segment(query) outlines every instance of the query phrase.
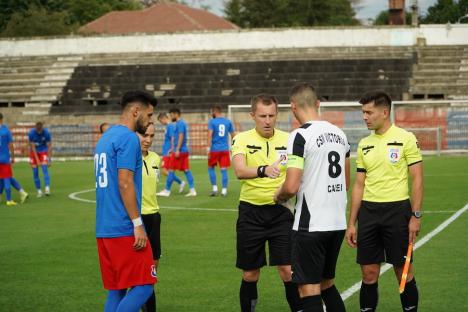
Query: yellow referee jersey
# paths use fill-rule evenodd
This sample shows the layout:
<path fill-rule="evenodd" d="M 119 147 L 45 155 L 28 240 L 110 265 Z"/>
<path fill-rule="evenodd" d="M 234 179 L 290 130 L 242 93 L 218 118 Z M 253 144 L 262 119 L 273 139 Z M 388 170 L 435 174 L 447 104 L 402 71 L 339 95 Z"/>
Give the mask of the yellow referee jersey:
<path fill-rule="evenodd" d="M 256 205 L 263 205 L 274 204 L 273 197 L 275 192 L 285 179 L 287 160 L 287 149 L 288 133 L 277 129 L 274 130 L 274 135 L 270 138 L 265 138 L 259 135 L 255 129 L 254 129 L 237 134 L 234 138 L 231 150 L 233 157 L 238 154 L 243 154 L 246 159 L 246 163 L 247 167 L 257 167 L 263 165 L 270 165 L 281 158 L 282 160 L 279 166 L 281 173 L 277 179 L 266 178 L 242 179 L 241 182 L 240 201 L 244 201 Z"/>
<path fill-rule="evenodd" d="M 142 214 L 152 214 L 158 212 L 159 208 L 156 195 L 157 185 L 159 178 L 160 156 L 154 152 L 148 150 L 148 155 L 144 156 L 143 155 L 142 177 Z"/>
<path fill-rule="evenodd" d="M 366 176 L 363 200 L 374 202 L 388 202 L 404 200 L 409 198 L 408 191 L 408 167 L 422 161 L 422 156 L 415 136 L 410 132 L 393 125 L 382 135 L 376 134 L 372 134 L 360 141 L 358 146 L 357 153 L 356 167 L 358 172 L 365 172 Z"/>

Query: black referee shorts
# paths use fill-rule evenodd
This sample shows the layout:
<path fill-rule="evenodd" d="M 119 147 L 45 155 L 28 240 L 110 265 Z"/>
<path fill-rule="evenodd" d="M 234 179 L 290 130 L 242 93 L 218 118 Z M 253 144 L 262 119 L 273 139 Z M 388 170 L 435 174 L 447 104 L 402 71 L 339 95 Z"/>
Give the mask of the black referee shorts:
<path fill-rule="evenodd" d="M 336 267 L 338 257 L 345 233 L 345 230 L 338 230 L 336 231 L 310 232 L 300 231 L 293 231 L 292 238 L 292 282 L 299 284 L 319 284 L 322 280 L 329 279 L 334 279 Z"/>
<path fill-rule="evenodd" d="M 357 263 L 362 265 L 373 264 L 378 264 L 385 262 L 393 265 L 400 266 L 404 264 L 407 250 L 409 242 L 408 238 L 409 234 L 408 226 L 412 213 L 410 201 L 408 199 L 401 201 L 381 203 L 374 202 L 362 201 L 358 216 L 357 245 Z"/>
<path fill-rule="evenodd" d="M 151 214 L 142 214 L 142 218 L 148 238 L 150 242 L 152 250 L 154 260 L 159 260 L 161 255 L 161 241 L 160 237 L 161 217 L 159 212 Z"/>
<path fill-rule="evenodd" d="M 291 237 L 293 221 L 293 215 L 289 209 L 280 205 L 262 205 L 260 206 L 241 201 L 239 204 L 239 212 L 236 229 L 237 233 L 237 257 L 236 266 L 243 270 L 251 270 L 258 269 L 266 265 L 266 255 L 265 246 L 268 241 L 269 253 L 269 265 L 274 266 L 291 264 Z"/>

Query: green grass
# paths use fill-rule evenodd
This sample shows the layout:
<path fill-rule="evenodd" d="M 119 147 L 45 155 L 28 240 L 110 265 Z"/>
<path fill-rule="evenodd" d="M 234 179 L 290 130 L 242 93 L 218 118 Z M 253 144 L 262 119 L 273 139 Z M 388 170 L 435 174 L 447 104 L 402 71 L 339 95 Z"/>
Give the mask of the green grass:
<path fill-rule="evenodd" d="M 15 175 L 31 196 L 26 204 L 8 208 L 3 201 L 0 205 L 0 280 L 3 286 L 0 295 L 0 311 L 102 311 L 106 293 L 101 282 L 94 233 L 95 205 L 68 199 L 69 193 L 93 188 L 92 162 L 54 162 L 52 169 L 52 197 L 36 199 L 33 190 L 32 175 L 27 163 L 15 164 Z M 159 311 L 238 311 L 238 292 L 240 273 L 235 267 L 235 223 L 237 215 L 235 211 L 218 211 L 174 210 L 162 208 L 162 233 L 163 255 L 160 265 L 157 291 Z M 468 311 L 468 302 L 462 294 L 468 292 L 468 272 L 466 268 L 468 215 L 464 214 L 443 231 L 415 252 L 415 270 L 420 292 L 420 311 Z M 425 192 L 424 209 L 428 211 L 448 211 L 444 213 L 427 213 L 423 218 L 421 235 L 427 234 L 450 216 L 450 211 L 458 210 L 468 203 L 468 157 L 426 157 L 425 162 Z M 210 188 L 204 161 L 193 161 L 192 165 L 199 197 L 189 199 L 177 194 L 159 200 L 162 206 L 236 209 L 239 185 L 231 173 L 230 193 L 227 198 L 211 198 L 207 196 Z M 259 291 L 258 311 L 287 311 L 283 288 L 275 268 L 267 267 L 262 270 Z M 337 285 L 341 292 L 360 280 L 360 269 L 355 263 L 355 250 L 343 245 L 337 269 Z M 400 311 L 398 291 L 394 275 L 390 271 L 381 276 L 379 311 Z M 345 301 L 349 311 L 358 311 L 358 293 Z M 80 194 L 82 198 L 92 199 L 94 195 L 89 193 Z M 14 190 L 14 195 L 17 200 L 19 195 Z"/>

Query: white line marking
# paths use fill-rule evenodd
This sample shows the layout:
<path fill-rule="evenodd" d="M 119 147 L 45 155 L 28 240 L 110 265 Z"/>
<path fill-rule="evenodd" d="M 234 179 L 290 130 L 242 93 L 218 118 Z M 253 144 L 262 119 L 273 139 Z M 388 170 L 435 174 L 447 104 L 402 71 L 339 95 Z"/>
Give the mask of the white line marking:
<path fill-rule="evenodd" d="M 211 208 L 189 207 L 167 206 L 161 206 L 159 207 L 163 209 L 179 210 L 183 210 L 204 211 L 220 211 L 235 212 L 239 211 L 237 209 L 219 208 Z M 69 194 L 68 197 L 73 200 L 79 201 L 87 203 L 96 203 L 96 200 L 84 199 L 77 196 L 78 195 L 90 192 L 95 191 L 95 189 L 88 189 L 86 190 L 80 191 Z"/>
<path fill-rule="evenodd" d="M 78 197 L 77 195 L 90 192 L 93 191 L 95 191 L 94 187 L 93 189 L 89 189 L 72 193 L 68 195 L 69 198 L 73 200 L 79 201 L 87 203 L 93 203 L 97 202 L 95 200 L 83 199 Z"/>
<path fill-rule="evenodd" d="M 415 250 L 422 246 L 439 233 L 459 217 L 466 211 L 468 210 L 468 203 L 465 206 L 457 211 L 449 218 L 442 223 L 436 228 L 416 242 L 414 249 Z M 361 285 L 361 280 L 340 294 L 343 300 L 343 301 L 347 299 L 360 289 Z M 381 267 L 380 275 L 384 274 L 387 271 L 393 267 L 389 264 L 386 264 Z"/>
<path fill-rule="evenodd" d="M 182 210 L 205 211 L 218 211 L 233 212 L 237 212 L 238 210 L 239 209 L 219 208 L 210 208 L 192 207 L 170 206 L 161 206 L 159 207 L 163 209 L 178 210 Z M 95 191 L 95 189 L 88 189 L 86 190 L 80 191 L 69 194 L 69 198 L 73 200 L 79 201 L 87 203 L 96 203 L 96 201 L 94 200 L 88 199 L 84 199 L 77 196 L 78 195 L 90 192 Z M 436 214 L 453 213 L 457 211 L 451 210 L 427 211 L 427 210 L 423 212 L 429 214 Z"/>

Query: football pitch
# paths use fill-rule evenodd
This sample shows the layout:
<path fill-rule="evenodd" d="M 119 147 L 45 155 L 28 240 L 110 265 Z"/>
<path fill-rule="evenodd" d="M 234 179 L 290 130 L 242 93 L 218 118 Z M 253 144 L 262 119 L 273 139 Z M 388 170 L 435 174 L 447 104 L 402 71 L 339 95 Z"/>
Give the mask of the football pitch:
<path fill-rule="evenodd" d="M 14 164 L 14 175 L 31 195 L 24 205 L 6 207 L 4 195 L 0 204 L 0 279 L 2 287 L 0 294 L 0 311 L 102 311 L 106 293 L 101 283 L 94 232 L 95 218 L 93 165 L 91 161 L 72 161 L 68 162 L 54 162 L 51 168 L 52 196 L 44 198 L 36 198 L 29 164 L 24 163 Z M 173 196 L 160 199 L 162 222 L 162 256 L 158 273 L 157 295 L 158 311 L 239 311 L 238 294 L 241 276 L 235 265 L 235 230 L 239 184 L 231 170 L 229 194 L 226 198 L 208 196 L 211 187 L 206 169 L 206 161 L 191 161 L 198 195 L 194 198 L 184 198 L 173 186 Z M 415 274 L 420 292 L 420 311 L 468 311 L 468 273 L 466 262 L 468 258 L 468 211 L 461 214 L 440 231 L 435 229 L 468 204 L 468 156 L 424 157 L 425 191 L 422 224 L 419 240 L 426 236 L 429 240 L 414 252 Z M 356 251 L 343 243 L 337 268 L 336 284 L 339 290 L 350 295 L 345 302 L 348 311 L 358 311 L 359 291 L 353 293 L 350 289 L 360 278 L 360 270 L 355 261 Z M 283 286 L 274 267 L 267 267 L 262 270 L 259 285 L 259 300 L 256 311 L 288 311 Z M 392 269 L 380 276 L 379 311 L 401 311 L 397 284 Z M 13 191 L 14 199 L 19 200 L 18 192 Z"/>

